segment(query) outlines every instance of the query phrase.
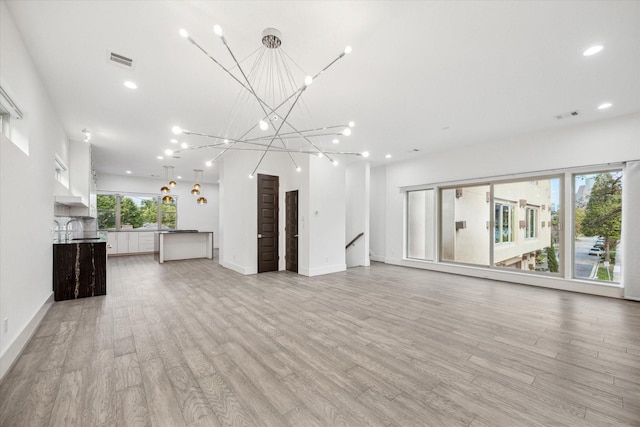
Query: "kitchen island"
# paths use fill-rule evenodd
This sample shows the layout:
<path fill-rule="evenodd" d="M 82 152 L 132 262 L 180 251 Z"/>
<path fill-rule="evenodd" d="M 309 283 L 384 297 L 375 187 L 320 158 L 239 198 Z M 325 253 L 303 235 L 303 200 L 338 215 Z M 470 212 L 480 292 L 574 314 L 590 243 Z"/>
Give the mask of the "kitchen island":
<path fill-rule="evenodd" d="M 157 233 L 159 264 L 166 261 L 204 258 L 213 259 L 213 232 L 200 232 L 196 230 L 177 230 L 173 231 L 162 231 Z"/>
<path fill-rule="evenodd" d="M 53 288 L 55 301 L 59 301 L 89 297 L 102 295 L 106 295 L 106 241 L 102 239 L 79 239 L 66 242 L 53 244 Z"/>

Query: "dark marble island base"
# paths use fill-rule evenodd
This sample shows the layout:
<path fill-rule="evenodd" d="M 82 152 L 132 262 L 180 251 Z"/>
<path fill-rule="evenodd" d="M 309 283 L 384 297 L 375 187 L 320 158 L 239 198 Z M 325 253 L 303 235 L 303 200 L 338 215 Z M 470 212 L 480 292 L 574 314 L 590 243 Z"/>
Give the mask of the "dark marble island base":
<path fill-rule="evenodd" d="M 106 242 L 77 242 L 53 244 L 53 288 L 55 301 L 67 300 L 102 295 L 106 295 Z"/>

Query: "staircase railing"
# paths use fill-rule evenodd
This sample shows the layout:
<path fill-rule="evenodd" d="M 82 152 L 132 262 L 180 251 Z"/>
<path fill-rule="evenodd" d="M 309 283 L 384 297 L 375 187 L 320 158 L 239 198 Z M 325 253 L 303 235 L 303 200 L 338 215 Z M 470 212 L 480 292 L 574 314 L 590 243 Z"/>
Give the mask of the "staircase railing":
<path fill-rule="evenodd" d="M 350 246 L 354 245 L 356 241 L 364 235 L 364 232 L 361 232 L 354 238 L 345 246 L 345 250 L 349 248 Z"/>

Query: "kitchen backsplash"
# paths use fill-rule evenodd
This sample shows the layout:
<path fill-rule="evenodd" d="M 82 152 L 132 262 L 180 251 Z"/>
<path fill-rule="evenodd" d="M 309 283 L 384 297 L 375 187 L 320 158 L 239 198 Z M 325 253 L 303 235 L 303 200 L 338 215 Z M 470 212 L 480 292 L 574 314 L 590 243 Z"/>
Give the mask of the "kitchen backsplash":
<path fill-rule="evenodd" d="M 85 217 L 55 216 L 51 227 L 52 239 L 54 243 L 65 242 L 70 239 L 79 238 L 94 237 L 98 236 L 97 221 L 95 218 Z"/>

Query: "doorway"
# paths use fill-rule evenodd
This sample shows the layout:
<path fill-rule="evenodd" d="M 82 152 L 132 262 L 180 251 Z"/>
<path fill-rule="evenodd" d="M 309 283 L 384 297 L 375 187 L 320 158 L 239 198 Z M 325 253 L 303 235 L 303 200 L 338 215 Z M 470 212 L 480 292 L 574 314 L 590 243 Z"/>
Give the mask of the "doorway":
<path fill-rule="evenodd" d="M 279 177 L 275 176 L 258 174 L 257 178 L 258 188 L 258 210 L 257 215 L 258 219 L 257 228 L 258 233 L 257 237 L 258 257 L 258 273 L 273 271 L 278 271 L 279 258 L 278 253 L 278 205 Z"/>
<path fill-rule="evenodd" d="M 285 203 L 285 210 L 286 214 L 285 223 L 285 240 L 286 252 L 285 256 L 286 266 L 286 270 L 296 273 L 298 273 L 298 190 L 286 192 Z"/>

